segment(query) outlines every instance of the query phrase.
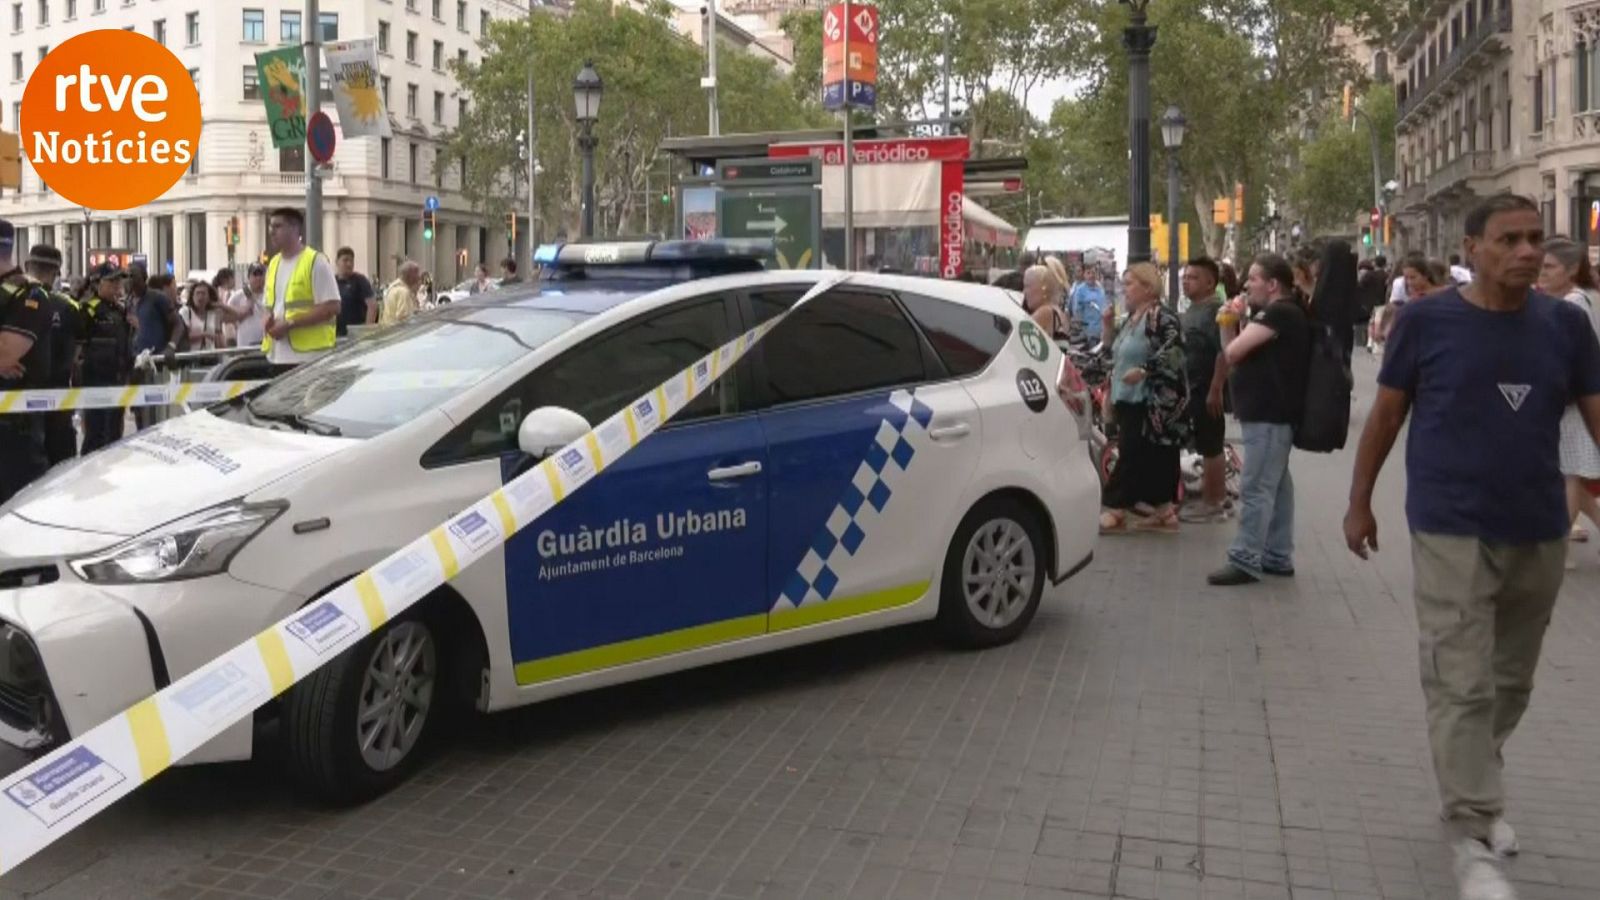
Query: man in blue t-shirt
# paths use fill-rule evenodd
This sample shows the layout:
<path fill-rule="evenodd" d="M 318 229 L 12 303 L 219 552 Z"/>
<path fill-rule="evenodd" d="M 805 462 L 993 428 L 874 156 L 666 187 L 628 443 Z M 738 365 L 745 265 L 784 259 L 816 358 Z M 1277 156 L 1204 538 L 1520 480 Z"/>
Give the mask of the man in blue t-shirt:
<path fill-rule="evenodd" d="M 1517 851 L 1515 834 L 1503 820 L 1502 747 L 1527 708 L 1542 642 L 1563 577 L 1569 521 L 1559 464 L 1559 425 L 1564 409 L 1576 402 L 1591 433 L 1600 442 L 1600 346 L 1580 307 L 1532 291 L 1543 258 L 1540 210 L 1527 198 L 1506 194 L 1486 199 L 1466 217 L 1464 249 L 1476 272 L 1472 282 L 1405 305 L 1387 342 L 1376 400 L 1359 445 L 1344 533 L 1351 550 L 1363 558 L 1377 549 L 1377 526 L 1370 504 L 1378 474 L 1409 413 L 1411 422 L 1406 451 L 1407 515 L 1411 532 L 1422 680 L 1433 758 L 1463 900 L 1514 897 L 1498 860 Z"/>
<path fill-rule="evenodd" d="M 1086 265 L 1083 271 L 1083 279 L 1072 289 L 1069 299 L 1069 315 L 1083 326 L 1086 336 L 1097 343 L 1102 337 L 1102 315 L 1106 307 L 1106 295 L 1099 283 L 1099 271 L 1094 265 Z"/>

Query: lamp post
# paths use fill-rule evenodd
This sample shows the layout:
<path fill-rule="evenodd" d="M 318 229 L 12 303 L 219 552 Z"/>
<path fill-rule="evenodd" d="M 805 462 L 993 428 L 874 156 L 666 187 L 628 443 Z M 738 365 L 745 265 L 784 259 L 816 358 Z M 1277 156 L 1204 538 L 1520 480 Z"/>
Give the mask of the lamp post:
<path fill-rule="evenodd" d="M 1169 291 L 1169 302 L 1176 310 L 1179 286 L 1179 273 L 1181 268 L 1179 234 L 1179 205 L 1180 185 L 1178 152 L 1182 145 L 1186 126 L 1186 119 L 1176 106 L 1169 106 L 1162 119 L 1161 126 L 1164 145 L 1167 151 L 1167 196 Z"/>
<path fill-rule="evenodd" d="M 1150 84 L 1149 59 L 1156 37 L 1156 27 L 1148 24 L 1146 14 L 1150 0 L 1118 0 L 1129 6 L 1131 13 L 1130 25 L 1124 30 L 1124 43 L 1129 59 L 1129 113 L 1130 183 L 1128 263 L 1147 261 L 1151 258 L 1150 237 Z"/>
<path fill-rule="evenodd" d="M 581 233 L 584 238 L 592 238 L 594 234 L 595 181 L 594 164 L 594 154 L 597 142 L 593 132 L 603 91 L 602 81 L 591 62 L 587 61 L 574 80 L 573 88 L 576 116 L 581 128 L 579 143 L 583 155 L 581 211 Z"/>

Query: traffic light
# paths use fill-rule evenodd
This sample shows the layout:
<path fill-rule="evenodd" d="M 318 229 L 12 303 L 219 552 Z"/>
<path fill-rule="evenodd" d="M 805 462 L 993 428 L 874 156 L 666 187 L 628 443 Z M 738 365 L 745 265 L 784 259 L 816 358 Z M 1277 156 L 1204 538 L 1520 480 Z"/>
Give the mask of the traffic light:
<path fill-rule="evenodd" d="M 508 211 L 506 219 L 507 221 L 507 235 L 509 240 L 514 243 L 517 237 L 517 217 L 515 211 Z"/>
<path fill-rule="evenodd" d="M 1352 118 L 1353 104 L 1353 92 L 1351 84 L 1347 83 L 1343 86 L 1342 109 L 1342 120 L 1348 121 Z"/>
<path fill-rule="evenodd" d="M 1361 228 L 1361 242 L 1364 247 L 1371 247 L 1373 238 L 1372 227 L 1364 224 Z"/>
<path fill-rule="evenodd" d="M 671 196 L 670 192 L 664 191 L 661 195 L 661 203 L 664 205 L 670 205 L 671 201 Z"/>
<path fill-rule="evenodd" d="M 431 241 L 434 239 L 436 227 L 436 212 L 431 210 L 424 210 L 422 214 L 422 219 L 423 241 Z"/>
<path fill-rule="evenodd" d="M 225 241 L 225 245 L 229 247 L 236 247 L 241 241 L 241 236 L 239 220 L 237 217 L 231 217 L 224 225 Z"/>
<path fill-rule="evenodd" d="M 464 267 L 468 264 L 469 258 L 468 250 L 465 247 L 458 250 L 457 257 L 458 265 Z"/>
<path fill-rule="evenodd" d="M 0 188 L 20 189 L 22 176 L 20 135 L 16 133 L 0 131 Z"/>

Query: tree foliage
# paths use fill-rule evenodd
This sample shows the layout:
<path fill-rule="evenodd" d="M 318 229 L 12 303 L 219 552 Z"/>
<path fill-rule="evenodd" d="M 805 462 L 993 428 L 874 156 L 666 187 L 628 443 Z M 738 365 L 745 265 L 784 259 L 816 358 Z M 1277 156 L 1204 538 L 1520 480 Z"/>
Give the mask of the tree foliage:
<path fill-rule="evenodd" d="M 1366 121 L 1375 128 L 1379 149 L 1380 184 L 1393 176 L 1396 103 L 1394 90 L 1386 85 L 1375 85 L 1361 99 L 1358 121 L 1345 121 L 1340 110 L 1331 109 L 1326 112 L 1314 138 L 1306 144 L 1299 156 L 1300 165 L 1292 180 L 1289 195 L 1305 226 L 1313 232 L 1327 231 L 1342 232 L 1352 230 L 1357 218 L 1373 205 L 1372 133 Z"/>
<path fill-rule="evenodd" d="M 640 10 L 602 0 L 578 0 L 568 16 L 545 15 L 493 22 L 482 42 L 483 60 L 454 70 L 470 102 L 467 116 L 447 138 L 446 159 L 465 163 L 464 195 L 488 216 L 501 218 L 516 205 L 514 185 L 525 184 L 525 164 L 519 156 L 518 135 L 527 129 L 527 78 L 531 67 L 535 82 L 536 158 L 542 170 L 536 181 L 536 202 L 549 237 L 557 229 L 576 234 L 580 209 L 581 155 L 571 84 L 586 61 L 593 61 L 605 85 L 596 134 L 596 216 L 599 230 L 619 234 L 638 230 L 637 216 L 661 192 L 650 184 L 650 174 L 661 171 L 657 151 L 669 136 L 707 133 L 707 103 L 699 83 L 702 55 L 698 47 L 671 29 L 664 2 Z M 730 49 L 719 56 L 719 108 L 724 132 L 813 127 L 828 120 L 815 101 L 799 96 L 771 63 Z"/>

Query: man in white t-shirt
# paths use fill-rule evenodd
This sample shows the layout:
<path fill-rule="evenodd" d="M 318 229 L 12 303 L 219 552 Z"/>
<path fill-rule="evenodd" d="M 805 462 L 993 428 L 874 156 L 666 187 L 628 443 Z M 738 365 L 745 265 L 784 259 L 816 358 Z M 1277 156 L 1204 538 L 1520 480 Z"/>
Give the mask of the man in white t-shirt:
<path fill-rule="evenodd" d="M 267 352 L 273 364 L 298 364 L 316 359 L 333 348 L 340 299 L 334 267 L 327 256 L 304 244 L 304 217 L 300 210 L 284 207 L 273 211 L 270 218 L 271 246 L 278 252 L 269 264 L 266 283 L 268 314 L 265 324 Z M 312 254 L 305 297 L 291 296 L 302 263 L 302 255 Z"/>
<path fill-rule="evenodd" d="M 260 347 L 265 336 L 265 325 L 267 314 L 263 297 L 266 267 L 259 262 L 248 265 L 245 287 L 234 292 L 226 303 L 238 317 L 236 321 L 236 345 L 240 347 Z"/>

